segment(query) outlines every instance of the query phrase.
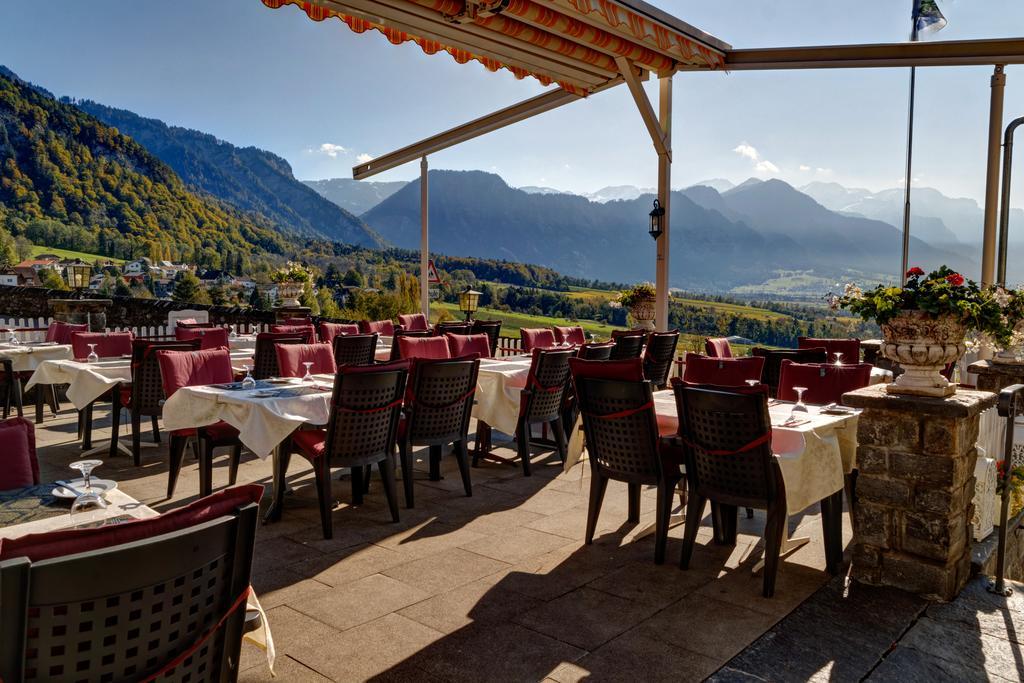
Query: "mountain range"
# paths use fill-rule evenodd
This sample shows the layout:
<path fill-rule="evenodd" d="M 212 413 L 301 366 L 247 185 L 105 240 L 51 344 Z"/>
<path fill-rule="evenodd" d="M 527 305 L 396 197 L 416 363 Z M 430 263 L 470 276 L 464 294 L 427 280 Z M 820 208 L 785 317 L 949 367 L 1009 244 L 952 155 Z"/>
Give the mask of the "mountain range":
<path fill-rule="evenodd" d="M 303 183 L 333 203 L 356 215 L 363 214 L 406 185 L 408 181 L 359 181 L 349 178 L 335 178 L 331 179 L 302 181 Z"/>

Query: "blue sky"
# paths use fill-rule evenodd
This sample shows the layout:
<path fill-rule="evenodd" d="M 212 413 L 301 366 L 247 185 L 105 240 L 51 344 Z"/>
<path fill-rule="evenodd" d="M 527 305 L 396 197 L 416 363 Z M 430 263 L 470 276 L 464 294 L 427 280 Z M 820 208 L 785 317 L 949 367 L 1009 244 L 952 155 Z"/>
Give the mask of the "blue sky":
<path fill-rule="evenodd" d="M 207 132 L 238 145 L 260 146 L 289 159 L 298 178 L 349 177 L 358 155 L 378 155 L 543 91 L 539 84 L 473 64 L 459 65 L 445 55 L 426 56 L 413 45 L 393 46 L 377 33 L 353 34 L 337 21 L 311 22 L 296 7 L 268 10 L 257 0 L 184 0 L 128 3 L 123 0 L 49 0 L 45 3 L 9 2 L 0 4 L 0 63 L 60 95 L 87 98 Z M 877 189 L 899 185 L 903 176 L 908 72 L 905 68 L 676 75 L 673 186 L 684 186 L 705 178 L 779 177 L 796 185 L 820 179 Z M 655 185 L 656 156 L 627 90 L 618 88 L 432 156 L 432 168 L 481 169 L 498 173 L 513 185 L 546 185 L 573 191 L 590 191 L 609 184 Z M 767 3 L 748 0 L 654 0 L 656 5 L 738 47 L 895 41 L 907 39 L 911 0 L 775 0 Z M 990 67 L 919 69 L 915 181 L 955 196 L 983 197 Z M 1024 3 L 1019 0 L 939 0 L 950 25 L 931 39 L 993 38 L 1020 35 L 1024 26 Z M 1007 68 L 1006 120 L 1024 114 L 1024 66 Z M 419 171 L 414 164 L 382 175 L 378 179 L 409 179 Z"/>

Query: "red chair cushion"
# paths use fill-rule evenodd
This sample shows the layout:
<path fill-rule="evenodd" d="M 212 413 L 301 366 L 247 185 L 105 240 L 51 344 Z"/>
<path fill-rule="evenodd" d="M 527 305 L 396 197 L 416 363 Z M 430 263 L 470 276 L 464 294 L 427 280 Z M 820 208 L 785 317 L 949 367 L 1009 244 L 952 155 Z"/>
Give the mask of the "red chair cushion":
<path fill-rule="evenodd" d="M 546 328 L 521 328 L 520 332 L 523 351 L 529 352 L 536 348 L 550 348 L 555 346 L 556 343 L 554 331 Z"/>
<path fill-rule="evenodd" d="M 228 348 L 229 344 L 228 337 L 229 333 L 227 328 L 219 327 L 191 328 L 175 327 L 175 338 L 180 341 L 190 341 L 196 339 L 200 340 L 200 350 L 223 348 Z"/>
<path fill-rule="evenodd" d="M 119 397 L 120 405 L 127 407 L 131 404 L 132 391 L 132 387 L 130 383 L 126 384 L 121 384 L 119 388 Z"/>
<path fill-rule="evenodd" d="M 733 358 L 730 342 L 725 338 L 707 338 L 705 341 L 705 351 L 707 356 L 718 358 Z"/>
<path fill-rule="evenodd" d="M 569 362 L 571 372 L 574 379 L 592 379 L 630 381 L 644 381 L 642 358 L 636 358 L 617 360 L 586 360 L 572 357 Z"/>
<path fill-rule="evenodd" d="M 487 334 L 476 334 L 464 335 L 449 333 L 445 333 L 445 337 L 447 341 L 451 357 L 457 357 L 472 354 L 476 354 L 482 358 L 490 357 L 490 341 Z"/>
<path fill-rule="evenodd" d="M 270 329 L 271 333 L 303 334 L 306 338 L 306 343 L 310 344 L 314 343 L 316 335 L 315 329 L 311 323 L 302 325 L 272 325 Z"/>
<path fill-rule="evenodd" d="M 780 400 L 797 401 L 797 394 L 792 388 L 798 386 L 807 388 L 803 395 L 804 402 L 815 404 L 839 403 L 844 393 L 868 386 L 872 367 L 870 363 L 846 364 L 842 365 L 809 363 L 805 364 L 794 363 L 789 360 L 783 360 L 781 365 L 779 385 L 777 396 Z"/>
<path fill-rule="evenodd" d="M 310 430 L 298 430 L 293 433 L 291 437 L 293 443 L 296 447 L 301 455 L 311 460 L 315 460 L 323 457 L 325 451 L 326 439 L 326 431 L 321 429 L 314 429 Z"/>
<path fill-rule="evenodd" d="M 682 379 L 689 384 L 704 384 L 720 386 L 744 386 L 747 380 L 760 380 L 764 363 L 764 357 L 748 357 L 736 358 L 710 357 L 692 353 L 687 353 L 685 357 L 685 367 Z"/>
<path fill-rule="evenodd" d="M 48 327 L 45 340 L 49 342 L 54 342 L 60 344 L 71 344 L 71 334 L 75 332 L 88 332 L 88 324 L 72 324 L 60 321 L 53 321 Z"/>
<path fill-rule="evenodd" d="M 429 324 L 425 315 L 421 313 L 414 313 L 412 314 L 398 314 L 399 322 L 405 331 L 420 331 L 429 329 Z"/>
<path fill-rule="evenodd" d="M 437 360 L 450 359 L 452 355 L 449 349 L 449 344 L 445 337 L 410 337 L 400 336 L 397 341 L 399 345 L 400 358 L 407 359 L 422 359 Z"/>
<path fill-rule="evenodd" d="M 842 359 L 844 363 L 854 364 L 860 362 L 860 339 L 836 339 L 820 338 L 798 337 L 798 349 L 804 349 L 825 348 L 828 361 L 835 361 L 835 353 L 842 353 Z"/>
<path fill-rule="evenodd" d="M 320 322 L 320 340 L 325 343 L 332 344 L 335 337 L 344 335 L 359 334 L 359 326 L 355 324 L 333 323 L 327 322 Z"/>
<path fill-rule="evenodd" d="M 132 354 L 132 348 L 133 332 L 125 332 L 98 333 L 90 332 L 71 332 L 71 339 L 72 350 L 74 358 L 82 360 L 86 359 L 90 353 L 89 344 L 96 344 L 96 354 L 102 358 L 114 358 Z"/>
<path fill-rule="evenodd" d="M 584 345 L 586 341 L 584 330 L 579 326 L 568 326 L 564 327 L 556 326 L 552 328 L 557 342 L 562 343 L 566 342 L 577 345 Z"/>
<path fill-rule="evenodd" d="M 186 506 L 152 518 L 129 521 L 109 526 L 64 530 L 29 535 L 0 541 L 0 560 L 22 557 L 27 557 L 34 562 L 57 557 L 101 549 L 145 539 L 198 525 L 228 515 L 237 508 L 252 503 L 258 503 L 264 491 L 263 485 L 250 484 L 226 489 L 200 499 Z"/>
<path fill-rule="evenodd" d="M 390 337 L 394 336 L 395 327 L 393 322 L 389 320 L 383 320 L 379 321 L 359 321 L 359 327 L 360 331 L 365 334 L 373 333 L 377 333 L 382 336 L 386 336 Z"/>
<path fill-rule="evenodd" d="M 158 350 L 157 354 L 165 395 L 170 398 L 180 387 L 206 385 L 232 382 L 233 374 L 229 351 L 224 349 L 202 351 L 178 351 Z"/>
<path fill-rule="evenodd" d="M 35 443 L 34 424 L 23 418 L 12 418 L 0 422 L 0 490 L 16 489 L 39 484 L 40 475 Z"/>
<path fill-rule="evenodd" d="M 279 368 L 282 377 L 301 377 L 305 375 L 304 362 L 312 362 L 311 370 L 312 374 L 335 374 L 337 370 L 332 348 L 329 344 L 315 343 L 317 344 L 279 344 L 275 346 Z"/>
<path fill-rule="evenodd" d="M 281 324 L 288 325 L 297 325 L 299 326 L 312 325 L 312 320 L 308 317 L 292 317 L 288 318 L 281 319 Z"/>

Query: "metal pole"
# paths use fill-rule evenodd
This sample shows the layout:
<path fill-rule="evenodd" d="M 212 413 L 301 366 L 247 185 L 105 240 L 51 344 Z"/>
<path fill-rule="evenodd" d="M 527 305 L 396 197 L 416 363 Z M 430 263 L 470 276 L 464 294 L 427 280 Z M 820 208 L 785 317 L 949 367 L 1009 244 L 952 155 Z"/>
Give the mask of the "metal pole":
<path fill-rule="evenodd" d="M 428 164 L 426 154 L 421 159 L 420 168 L 421 176 L 420 180 L 421 200 L 421 228 L 420 259 L 420 289 L 421 309 L 423 314 L 429 320 L 430 313 L 429 304 L 429 227 L 428 206 L 429 202 L 428 179 Z"/>
<path fill-rule="evenodd" d="M 991 92 L 988 149 L 984 219 L 982 266 L 981 284 L 992 284 L 995 279 L 995 270 L 997 235 L 997 215 L 999 191 L 1000 161 L 999 157 L 1000 137 L 1003 129 L 1002 124 L 1005 77 L 1003 65 L 996 65 L 991 80 Z"/>
<path fill-rule="evenodd" d="M 906 273 L 909 268 L 910 226 L 911 208 L 910 199 L 912 176 L 912 160 L 914 117 L 916 67 L 911 67 L 908 114 L 907 152 L 905 178 L 905 194 L 903 224 L 901 268 L 897 282 L 902 283 L 906 280 Z"/>
<path fill-rule="evenodd" d="M 669 288 L 670 226 L 671 132 L 672 100 L 672 75 L 660 78 L 659 85 L 659 123 L 665 135 L 666 151 L 658 154 L 658 200 L 665 213 L 662 220 L 662 233 L 656 243 L 656 329 L 663 331 L 669 330 Z"/>
<path fill-rule="evenodd" d="M 1007 276 L 1006 269 L 1008 253 L 1008 239 L 1010 207 L 1012 159 L 1013 140 L 1016 129 L 1024 123 L 1024 117 L 1020 117 L 1011 122 L 1007 127 L 1004 135 L 1003 152 L 1002 189 L 1001 193 L 1000 208 L 997 283 L 1005 288 Z"/>

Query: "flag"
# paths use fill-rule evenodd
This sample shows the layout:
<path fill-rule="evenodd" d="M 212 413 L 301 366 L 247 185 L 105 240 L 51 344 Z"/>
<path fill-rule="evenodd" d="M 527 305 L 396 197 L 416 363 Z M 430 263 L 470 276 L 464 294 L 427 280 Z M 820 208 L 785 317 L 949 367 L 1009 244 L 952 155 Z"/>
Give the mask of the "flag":
<path fill-rule="evenodd" d="M 940 11 L 936 0 L 915 0 L 913 11 L 913 27 L 911 40 L 917 41 L 919 33 L 929 33 L 938 31 L 945 27 L 947 23 L 945 18 Z"/>

